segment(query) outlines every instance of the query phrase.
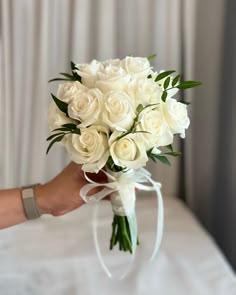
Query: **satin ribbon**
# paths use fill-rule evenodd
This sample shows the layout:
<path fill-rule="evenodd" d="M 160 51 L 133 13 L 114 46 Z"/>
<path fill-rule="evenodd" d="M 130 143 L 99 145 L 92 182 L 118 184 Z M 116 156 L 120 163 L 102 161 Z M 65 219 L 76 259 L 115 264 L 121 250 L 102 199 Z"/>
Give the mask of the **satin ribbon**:
<path fill-rule="evenodd" d="M 161 188 L 161 184 L 151 179 L 151 174 L 143 168 L 140 168 L 136 170 L 127 170 L 127 172 L 115 172 L 102 170 L 108 179 L 108 183 L 98 183 L 89 178 L 85 172 L 84 175 L 89 183 L 82 187 L 80 194 L 85 203 L 98 201 L 111 194 L 111 198 L 114 214 L 121 215 L 126 215 L 128 220 L 130 229 L 132 246 L 132 259 L 135 259 L 136 246 L 138 231 L 135 210 L 135 188 L 146 191 L 155 191 L 157 196 L 158 209 L 157 210 L 157 222 L 156 239 L 153 251 L 149 261 L 152 261 L 158 252 L 161 243 L 163 232 L 163 228 L 164 212 L 162 196 L 160 188 Z M 97 212 L 98 208 L 96 208 L 94 212 L 93 232 L 96 251 L 102 267 L 109 277 L 113 277 L 111 273 L 104 262 L 99 246 L 97 234 Z M 89 191 L 99 187 L 104 187 L 101 191 L 92 195 L 88 195 Z M 120 197 L 122 206 L 120 206 L 116 199 L 118 194 Z M 123 279 L 129 271 L 129 270 L 120 277 Z M 141 183 L 148 183 L 151 185 L 146 185 Z"/>

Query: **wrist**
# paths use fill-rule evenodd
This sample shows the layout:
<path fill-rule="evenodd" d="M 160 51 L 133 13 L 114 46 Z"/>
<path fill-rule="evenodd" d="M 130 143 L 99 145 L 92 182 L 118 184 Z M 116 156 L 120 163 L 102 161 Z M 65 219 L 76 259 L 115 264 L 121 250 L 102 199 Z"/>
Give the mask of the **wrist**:
<path fill-rule="evenodd" d="M 35 186 L 34 191 L 34 193 L 37 205 L 39 209 L 42 214 L 52 214 L 52 207 L 50 203 L 50 195 L 49 191 L 48 184 L 43 184 L 45 185 L 39 185 Z"/>

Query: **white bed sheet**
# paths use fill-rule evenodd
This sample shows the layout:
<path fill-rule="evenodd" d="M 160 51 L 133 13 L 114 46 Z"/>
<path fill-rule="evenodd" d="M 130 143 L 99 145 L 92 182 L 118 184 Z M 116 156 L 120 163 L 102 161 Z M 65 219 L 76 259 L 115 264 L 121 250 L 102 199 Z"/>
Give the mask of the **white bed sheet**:
<path fill-rule="evenodd" d="M 39 220 L 26 223 L 0 231 L 0 295 L 80 295 L 133 294 L 137 295 L 142 294 L 183 295 L 187 294 L 196 295 L 236 295 L 236 277 L 229 265 L 209 235 L 203 229 L 190 212 L 179 200 L 172 198 L 165 198 L 165 225 L 164 236 L 160 252 L 155 260 L 151 263 L 147 263 L 148 257 L 151 253 L 155 234 L 156 202 L 154 197 L 139 198 L 137 204 L 138 220 L 141 244 L 138 249 L 133 271 L 122 281 L 109 279 L 101 268 L 95 253 L 90 223 L 93 207 L 87 205 L 71 213 L 59 218 L 54 218 L 50 216 L 44 216 Z M 106 261 L 113 270 L 123 270 L 128 259 L 114 252 L 106 251 L 105 255 Z M 100 209 L 101 225 L 111 221 L 109 202 L 104 201 Z M 101 247 L 106 247 L 108 242 L 107 230 L 103 232 L 99 231 Z"/>

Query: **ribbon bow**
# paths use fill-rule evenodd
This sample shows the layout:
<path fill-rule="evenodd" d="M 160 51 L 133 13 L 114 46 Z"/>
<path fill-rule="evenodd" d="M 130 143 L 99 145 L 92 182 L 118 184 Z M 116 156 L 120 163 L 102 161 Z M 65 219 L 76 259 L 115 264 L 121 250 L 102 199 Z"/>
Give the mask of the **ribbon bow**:
<path fill-rule="evenodd" d="M 111 194 L 111 202 L 114 213 L 118 215 L 127 216 L 130 228 L 132 247 L 132 260 L 135 256 L 137 237 L 137 224 L 135 210 L 135 188 L 146 191 L 155 191 L 157 196 L 158 209 L 157 216 L 157 224 L 156 239 L 153 252 L 150 259 L 151 262 L 156 255 L 160 247 L 163 233 L 163 227 L 164 213 L 162 196 L 160 188 L 161 188 L 161 184 L 151 179 L 151 174 L 143 168 L 140 168 L 136 170 L 131 169 L 124 172 L 101 171 L 108 177 L 108 183 L 98 183 L 89 178 L 85 172 L 84 175 L 89 183 L 82 187 L 80 193 L 83 200 L 87 203 L 93 201 L 98 201 Z M 106 266 L 102 257 L 98 241 L 97 232 L 97 211 L 94 212 L 93 230 L 94 240 L 97 254 L 101 265 L 109 277 L 113 276 Z M 104 187 L 101 191 L 92 195 L 88 195 L 89 191 L 99 187 Z M 127 275 L 128 271 L 120 278 L 122 279 Z M 151 185 L 146 185 L 142 183 L 148 183 Z M 113 193 L 118 191 L 118 194 Z"/>

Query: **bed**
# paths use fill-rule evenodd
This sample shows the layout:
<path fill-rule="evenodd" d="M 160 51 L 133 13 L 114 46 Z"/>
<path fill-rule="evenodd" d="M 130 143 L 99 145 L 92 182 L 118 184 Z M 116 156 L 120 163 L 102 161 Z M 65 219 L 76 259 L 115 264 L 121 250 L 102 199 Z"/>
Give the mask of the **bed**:
<path fill-rule="evenodd" d="M 133 270 L 124 280 L 109 279 L 99 264 L 94 247 L 90 219 L 93 209 L 93 205 L 87 205 L 64 216 L 55 218 L 47 215 L 38 220 L 32 221 L 6 229 L 0 231 L 0 295 L 73 295 L 132 294 L 138 295 L 143 294 L 181 295 L 185 294 L 198 295 L 236 295 L 236 277 L 230 266 L 213 240 L 183 203 L 177 199 L 169 197 L 164 198 L 165 214 L 165 220 L 164 237 L 159 254 L 151 263 L 147 262 L 153 246 L 156 227 L 155 223 L 156 213 L 155 207 L 157 203 L 153 195 L 147 198 L 141 197 L 137 199 L 137 213 L 141 244 L 138 248 Z M 99 234 L 100 242 L 106 262 L 113 271 L 120 268 L 121 272 L 129 262 L 127 256 L 120 258 L 120 253 L 106 251 L 108 229 L 103 231 L 99 227 Z M 106 223 L 111 221 L 109 202 L 103 201 L 99 210 L 101 225 L 105 227 Z"/>

